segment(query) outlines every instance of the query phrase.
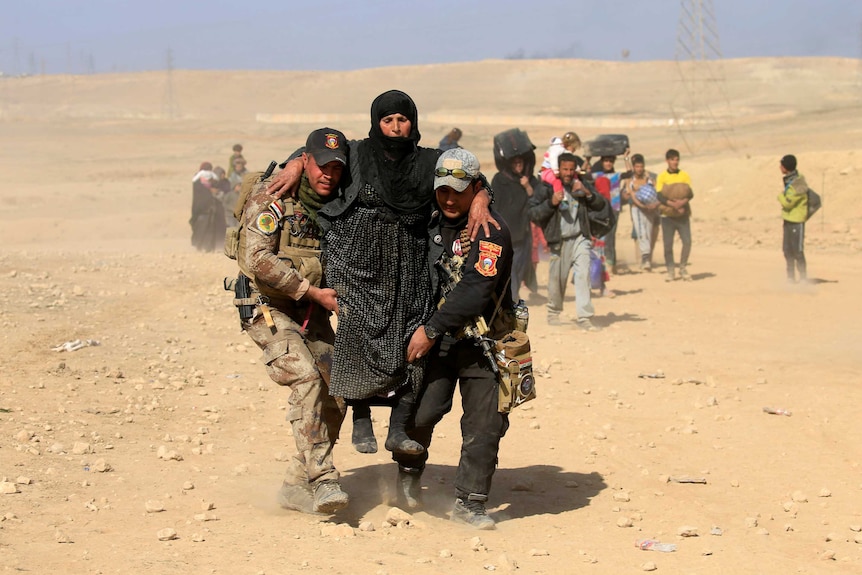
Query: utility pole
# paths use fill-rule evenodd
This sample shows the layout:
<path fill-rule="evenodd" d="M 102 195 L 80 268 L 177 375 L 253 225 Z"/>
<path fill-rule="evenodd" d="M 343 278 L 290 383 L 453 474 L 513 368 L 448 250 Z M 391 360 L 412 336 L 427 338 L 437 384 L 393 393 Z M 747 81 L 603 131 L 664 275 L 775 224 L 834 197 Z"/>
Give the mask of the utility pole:
<path fill-rule="evenodd" d="M 695 153 L 698 146 L 710 139 L 709 132 L 722 136 L 727 147 L 735 149 L 729 135 L 732 130 L 730 119 L 731 109 L 726 90 L 726 83 L 722 67 L 722 55 L 718 30 L 712 0 L 681 0 L 675 56 L 683 90 L 671 106 L 679 133 L 691 153 Z M 716 113 L 715 107 L 725 106 L 724 114 Z M 695 137 L 696 132 L 708 134 L 705 138 Z"/>
<path fill-rule="evenodd" d="M 173 120 L 180 114 L 175 99 L 173 81 L 174 58 L 172 49 L 168 47 L 166 57 L 166 67 L 167 73 L 165 89 L 162 105 L 162 115 L 168 119 Z"/>

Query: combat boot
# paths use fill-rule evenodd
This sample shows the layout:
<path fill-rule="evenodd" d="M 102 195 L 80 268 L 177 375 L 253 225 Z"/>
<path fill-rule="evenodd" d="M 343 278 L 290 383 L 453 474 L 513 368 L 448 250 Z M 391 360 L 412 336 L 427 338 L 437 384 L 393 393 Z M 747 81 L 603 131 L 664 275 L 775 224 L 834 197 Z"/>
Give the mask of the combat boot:
<path fill-rule="evenodd" d="M 357 452 L 362 453 L 377 453 L 378 449 L 378 444 L 373 429 L 373 424 L 370 415 L 367 417 L 358 417 L 354 410 L 353 428 L 352 433 L 352 443 Z"/>
<path fill-rule="evenodd" d="M 487 495 L 477 494 L 470 494 L 470 496 L 457 498 L 452 512 L 451 520 L 454 522 L 465 524 L 480 530 L 491 530 L 495 529 L 495 521 L 486 513 L 485 504 L 487 500 Z"/>
<path fill-rule="evenodd" d="M 402 396 L 399 400 L 392 408 L 388 433 L 385 443 L 385 447 L 388 451 L 413 455 L 417 455 L 423 453 L 425 449 L 423 445 L 411 439 L 406 432 L 406 427 L 412 414 L 413 406 L 413 395 L 411 391 Z"/>
<path fill-rule="evenodd" d="M 277 499 L 280 506 L 285 509 L 294 510 L 311 514 L 315 513 L 313 492 L 308 484 L 302 485 L 289 484 L 284 482 L 277 495 Z"/>
<path fill-rule="evenodd" d="M 404 502 L 407 508 L 412 509 L 418 509 L 421 505 L 420 499 L 421 489 L 421 477 L 423 469 L 399 467 L 397 485 L 398 499 Z"/>
<path fill-rule="evenodd" d="M 338 481 L 333 480 L 321 481 L 314 487 L 313 502 L 313 508 L 315 512 L 331 514 L 348 506 L 349 500 L 348 494 L 343 491 Z"/>

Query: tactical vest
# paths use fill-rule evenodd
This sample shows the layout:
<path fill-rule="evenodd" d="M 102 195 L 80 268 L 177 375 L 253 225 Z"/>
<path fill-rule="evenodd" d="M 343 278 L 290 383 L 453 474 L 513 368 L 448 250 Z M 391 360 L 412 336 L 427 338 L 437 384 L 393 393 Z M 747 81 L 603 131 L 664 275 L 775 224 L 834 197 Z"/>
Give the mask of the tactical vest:
<path fill-rule="evenodd" d="M 437 305 L 438 309 L 446 302 L 446 293 L 451 290 L 460 282 L 463 277 L 467 260 L 471 247 L 471 242 L 469 234 L 465 227 L 460 233 L 458 238 L 460 245 L 461 254 L 451 256 L 444 250 L 440 257 L 438 274 L 442 272 L 443 276 L 440 279 L 444 285 L 448 284 L 447 288 L 443 290 L 444 294 Z"/>
<path fill-rule="evenodd" d="M 517 406 L 536 398 L 535 381 L 532 369 L 532 359 L 530 342 L 526 330 L 526 320 L 518 316 L 514 309 L 502 309 L 496 295 L 491 295 L 497 305 L 490 328 L 483 316 L 477 316 L 453 336 L 457 339 L 472 339 L 478 342 L 485 342 L 484 353 L 487 360 L 491 362 L 498 381 L 498 413 L 508 413 Z M 463 278 L 471 246 L 469 235 L 465 228 L 459 235 L 460 254 L 449 256 L 445 250 L 439 260 L 439 264 L 444 294 L 450 293 Z M 496 338 L 493 349 L 488 348 L 489 337 Z M 508 287 L 510 279 L 506 278 L 504 292 Z M 438 306 L 442 306 L 445 300 L 445 294 Z"/>
<path fill-rule="evenodd" d="M 438 304 L 438 309 L 443 306 L 447 297 L 463 278 L 472 245 L 469 234 L 466 228 L 461 230 L 458 239 L 461 253 L 451 256 L 444 250 L 439 259 L 437 266 L 441 284 L 441 298 Z M 477 316 L 472 323 L 477 333 L 482 336 L 489 334 L 496 337 L 509 332 L 516 328 L 522 328 L 526 332 L 526 323 L 519 323 L 516 319 L 516 313 L 514 308 L 508 309 L 502 307 L 497 295 L 492 292 L 492 299 L 496 306 L 490 326 L 482 315 Z M 468 336 L 471 328 L 463 328 L 453 335 L 457 340 Z M 503 291 L 508 289 L 510 278 L 506 278 Z"/>
<path fill-rule="evenodd" d="M 297 270 L 300 275 L 316 287 L 320 287 L 322 275 L 320 230 L 299 202 L 291 198 L 273 200 L 267 209 L 273 216 L 279 229 L 279 242 L 275 254 L 278 258 Z M 269 186 L 270 179 L 259 181 L 260 173 L 244 178 L 242 191 L 234 214 L 240 223 L 240 227 L 229 230 L 225 250 L 227 256 L 237 260 L 241 272 L 251 279 L 260 293 L 276 300 L 286 300 L 285 294 L 271 289 L 263 282 L 257 281 L 246 259 L 248 234 L 244 224 L 244 208 L 249 196 L 261 186 Z M 232 244 L 233 248 L 229 250 L 228 243 Z"/>

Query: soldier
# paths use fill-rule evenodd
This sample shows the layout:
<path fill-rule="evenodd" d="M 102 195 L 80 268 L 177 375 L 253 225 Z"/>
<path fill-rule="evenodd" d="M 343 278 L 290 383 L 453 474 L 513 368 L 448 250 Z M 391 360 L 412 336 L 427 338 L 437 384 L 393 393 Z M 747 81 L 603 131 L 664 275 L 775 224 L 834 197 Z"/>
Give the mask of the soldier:
<path fill-rule="evenodd" d="M 268 181 L 257 182 L 245 202 L 240 219 L 241 225 L 237 258 L 241 270 L 252 282 L 253 289 L 250 299 L 238 300 L 237 304 L 255 305 L 253 317 L 243 322 L 243 328 L 263 352 L 263 360 L 272 381 L 291 388 L 287 418 L 291 424 L 297 449 L 279 494 L 281 507 L 308 512 L 332 513 L 348 505 L 348 495 L 341 489 L 338 472 L 333 463 L 332 452 L 344 415 L 343 407 L 330 396 L 328 384 L 334 333 L 329 320 L 330 312 L 338 313 L 335 290 L 326 287 L 323 279 L 317 210 L 333 197 L 347 162 L 347 143 L 342 132 L 323 127 L 309 134 L 302 158 L 303 172 L 297 191 L 284 199 L 275 199 L 267 193 Z"/>
<path fill-rule="evenodd" d="M 418 507 L 419 480 L 425 465 L 434 427 L 451 408 L 456 384 L 460 385 L 463 413 L 461 421 L 462 439 L 461 456 L 455 480 L 456 498 L 451 519 L 481 529 L 494 529 L 495 521 L 487 515 L 485 507 L 495 469 L 500 440 L 508 428 L 508 415 L 498 411 L 498 382 L 487 355 L 474 339 L 463 337 L 463 328 L 481 316 L 490 327 L 488 337 L 498 339 L 508 331 L 502 321 L 492 322 L 494 318 L 504 319 L 501 310 L 513 308 L 510 285 L 513 250 L 509 231 L 505 223 L 500 230 L 492 229 L 486 239 L 472 242 L 467 231 L 467 216 L 478 189 L 479 162 L 473 154 L 463 149 L 453 149 L 443 153 L 437 161 L 434 183 L 438 209 L 432 214 L 428 260 L 437 301 L 441 300 L 441 285 L 450 286 L 455 278 L 460 278 L 428 321 L 414 332 L 408 346 L 408 362 L 428 356 L 425 379 L 426 386 L 419 399 L 411 436 L 427 449 L 419 455 L 394 453 L 393 457 L 399 464 L 400 488 L 408 507 Z M 490 214 L 498 222 L 504 222 L 493 209 Z"/>

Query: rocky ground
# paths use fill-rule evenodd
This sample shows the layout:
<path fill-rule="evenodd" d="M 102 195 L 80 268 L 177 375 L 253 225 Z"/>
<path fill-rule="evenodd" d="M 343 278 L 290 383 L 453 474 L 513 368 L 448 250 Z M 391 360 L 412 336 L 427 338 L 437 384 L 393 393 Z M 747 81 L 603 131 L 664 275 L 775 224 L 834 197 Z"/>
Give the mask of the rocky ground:
<path fill-rule="evenodd" d="M 267 379 L 257 349 L 241 331 L 222 279 L 236 270 L 221 254 L 198 254 L 187 244 L 191 177 L 199 161 L 227 159 L 234 134 L 228 128 L 130 119 L 121 121 L 20 117 L 0 121 L 4 135 L 0 169 L 7 175 L 0 210 L 0 571 L 42 573 L 477 573 L 481 572 L 568 573 L 857 573 L 862 565 L 862 450 L 858 440 L 859 385 L 862 312 L 856 302 L 862 281 L 859 235 L 862 204 L 857 195 L 859 121 L 835 113 L 801 118 L 791 129 L 781 122 L 754 124 L 737 135 L 751 144 L 744 150 L 683 157 L 695 182 L 693 282 L 665 283 L 661 267 L 650 274 L 629 271 L 610 280 L 615 297 L 595 300 L 599 333 L 582 333 L 571 324 L 546 325 L 543 289 L 529 301 L 539 398 L 517 410 L 502 445 L 490 503 L 498 530 L 479 533 L 448 521 L 460 443 L 458 407 L 437 428 L 420 511 L 409 515 L 392 509 L 395 468 L 385 452 L 363 456 L 342 440 L 334 453 L 352 504 L 331 518 L 280 510 L 274 497 L 294 445 L 285 418 L 287 392 Z M 795 150 L 814 187 L 826 186 L 825 211 L 808 225 L 809 285 L 785 283 L 777 206 L 778 160 L 788 140 L 813 135 Z M 300 127 L 281 141 L 270 128 L 248 128 L 241 140 L 263 160 L 295 145 Z M 633 261 L 628 214 L 624 212 L 618 244 L 623 260 Z M 654 130 L 641 135 L 656 159 L 672 134 Z M 637 548 L 642 538 L 677 545 L 671 554 Z M 378 441 L 385 437 L 385 411 L 374 411 Z M 571 320 L 575 305 L 569 294 L 564 317 Z M 490 165 L 490 151 L 481 149 L 482 165 Z"/>

